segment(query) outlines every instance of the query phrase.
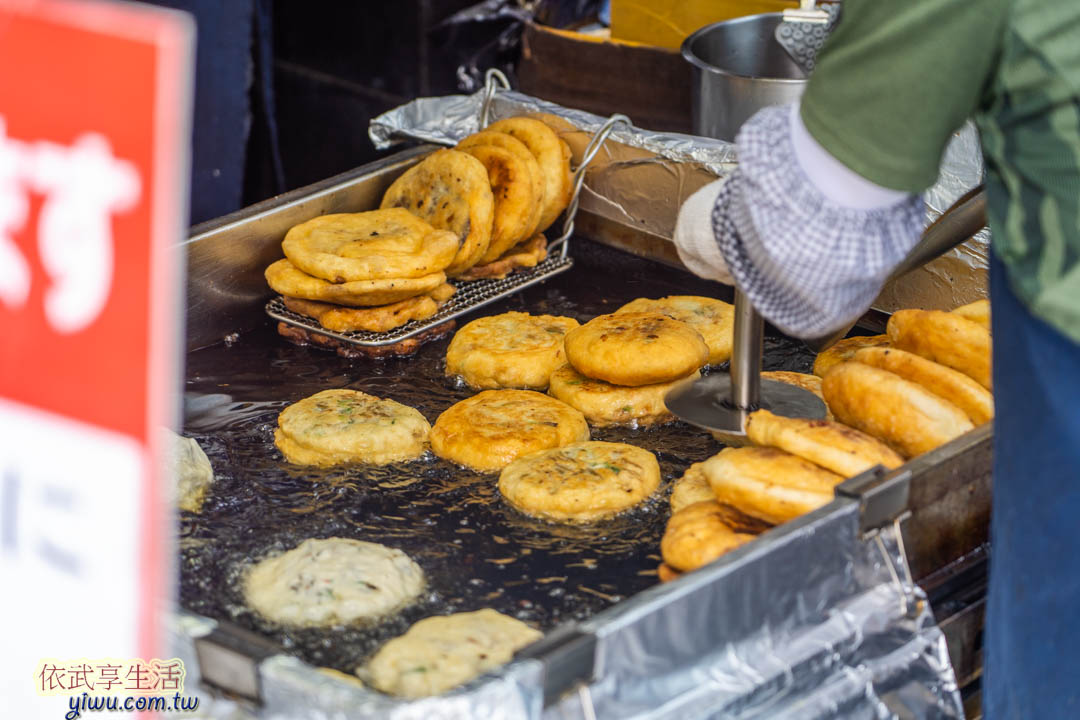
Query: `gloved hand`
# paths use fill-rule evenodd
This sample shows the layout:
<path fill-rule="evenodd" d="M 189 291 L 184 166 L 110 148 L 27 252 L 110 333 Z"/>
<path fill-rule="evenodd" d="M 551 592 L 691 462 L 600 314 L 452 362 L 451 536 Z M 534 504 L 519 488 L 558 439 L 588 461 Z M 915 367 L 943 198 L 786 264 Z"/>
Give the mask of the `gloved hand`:
<path fill-rule="evenodd" d="M 713 227 L 713 213 L 718 196 L 728 177 L 705 185 L 689 197 L 680 208 L 673 239 L 680 259 L 690 271 L 701 277 L 734 286 L 734 280 L 720 251 Z"/>

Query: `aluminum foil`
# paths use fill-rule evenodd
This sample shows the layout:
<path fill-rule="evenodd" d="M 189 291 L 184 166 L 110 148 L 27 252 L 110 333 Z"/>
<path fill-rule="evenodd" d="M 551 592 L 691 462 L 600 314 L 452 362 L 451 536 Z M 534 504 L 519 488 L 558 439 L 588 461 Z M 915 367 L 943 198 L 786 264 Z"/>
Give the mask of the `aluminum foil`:
<path fill-rule="evenodd" d="M 720 140 L 620 126 L 588 170 L 581 200 L 582 210 L 670 241 L 681 202 L 704 184 L 730 173 L 738 164 L 734 145 Z M 873 307 L 888 312 L 907 306 L 946 310 L 986 296 L 990 233 L 986 229 L 972 239 L 922 268 L 886 286 Z M 368 132 L 376 148 L 384 149 L 407 139 L 450 145 L 477 130 L 483 92 L 472 94 L 417 99 L 373 119 Z M 938 181 L 925 194 L 928 223 L 941 214 L 959 197 L 982 180 L 982 159 L 977 132 L 970 122 L 953 137 L 944 156 Z M 578 130 L 560 133 L 570 145 L 578 162 L 591 134 L 603 124 L 604 118 L 511 91 L 497 93 L 491 111 L 494 119 L 530 112 L 543 112 L 558 116 Z M 669 262 L 676 255 L 672 252 L 660 252 L 657 257 Z"/>

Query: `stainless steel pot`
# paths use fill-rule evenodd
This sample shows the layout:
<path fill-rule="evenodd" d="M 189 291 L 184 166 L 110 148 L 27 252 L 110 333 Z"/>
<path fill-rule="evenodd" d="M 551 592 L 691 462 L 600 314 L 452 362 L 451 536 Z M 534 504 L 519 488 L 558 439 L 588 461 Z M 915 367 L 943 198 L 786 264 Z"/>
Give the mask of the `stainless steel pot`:
<path fill-rule="evenodd" d="M 782 13 L 767 13 L 728 20 L 703 27 L 687 38 L 681 48 L 683 57 L 691 64 L 693 73 L 692 92 L 693 127 L 696 134 L 729 141 L 733 141 L 741 125 L 758 110 L 769 105 L 786 104 L 799 98 L 805 87 L 808 77 L 775 39 L 774 31 L 782 19 Z"/>

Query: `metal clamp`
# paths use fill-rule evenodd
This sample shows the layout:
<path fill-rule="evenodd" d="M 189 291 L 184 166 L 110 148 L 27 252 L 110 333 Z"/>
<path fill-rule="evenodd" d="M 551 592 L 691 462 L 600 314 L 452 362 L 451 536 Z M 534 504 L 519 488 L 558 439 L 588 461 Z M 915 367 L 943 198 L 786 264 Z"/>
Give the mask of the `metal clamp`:
<path fill-rule="evenodd" d="M 258 703 L 262 702 L 259 664 L 267 658 L 285 652 L 282 648 L 260 636 L 230 624 L 221 623 L 207 635 L 194 639 L 194 646 L 198 663 L 201 681 L 209 686 Z"/>
<path fill-rule="evenodd" d="M 593 679 L 595 671 L 595 657 L 597 642 L 595 635 L 584 632 L 573 625 L 559 627 L 515 656 L 516 660 L 529 658 L 541 661 L 544 667 L 543 687 L 545 707 L 552 705 L 570 690 L 577 688 L 580 696 L 582 686 L 588 698 L 588 685 Z"/>

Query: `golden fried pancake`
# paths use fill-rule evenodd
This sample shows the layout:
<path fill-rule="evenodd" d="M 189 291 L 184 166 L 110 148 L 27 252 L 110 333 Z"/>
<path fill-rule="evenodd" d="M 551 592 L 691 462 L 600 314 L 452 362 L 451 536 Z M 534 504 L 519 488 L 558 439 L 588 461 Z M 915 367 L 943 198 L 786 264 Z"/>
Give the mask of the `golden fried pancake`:
<path fill-rule="evenodd" d="M 387 642 L 358 673 L 369 679 L 370 684 L 378 690 L 401 697 L 416 698 L 442 694 L 510 661 L 516 651 L 541 638 L 542 633 L 520 621 L 491 609 L 428 617 L 415 623 L 402 635 Z"/>
<path fill-rule="evenodd" d="M 658 300 L 639 298 L 619 308 L 615 313 L 640 312 L 662 313 L 688 324 L 701 334 L 709 350 L 708 364 L 717 365 L 728 360 L 731 356 L 733 336 L 734 308 L 731 304 L 713 298 L 694 296 L 669 296 Z"/>
<path fill-rule="evenodd" d="M 517 269 L 534 267 L 547 258 L 547 242 L 544 234 L 538 234 L 507 251 L 503 256 L 492 262 L 482 265 L 476 265 L 458 275 L 457 279 L 465 281 L 488 278 L 495 279 L 503 279 Z"/>
<path fill-rule="evenodd" d="M 987 299 L 983 299 L 955 308 L 951 312 L 981 325 L 991 331 L 991 312 L 990 301 Z"/>
<path fill-rule="evenodd" d="M 700 334 L 687 324 L 660 313 L 621 313 L 599 316 L 566 334 L 565 346 L 568 361 L 581 375 L 619 385 L 636 386 L 669 382 L 683 378 L 702 367 L 708 360 L 709 350 Z"/>
<path fill-rule="evenodd" d="M 692 504 L 673 514 L 670 518 L 661 541 L 661 554 L 665 564 L 676 571 L 688 572 L 708 564 L 722 555 L 753 539 L 754 535 L 736 532 L 725 520 L 725 512 L 716 501 L 706 501 Z"/>
<path fill-rule="evenodd" d="M 662 561 L 657 569 L 657 575 L 660 582 L 666 583 L 681 577 L 682 573 L 676 570 Z"/>
<path fill-rule="evenodd" d="M 469 148 L 480 145 L 497 147 L 510 152 L 524 164 L 530 179 L 534 199 L 527 232 L 523 237 L 530 237 L 537 233 L 544 205 L 546 188 L 545 177 L 535 157 L 521 141 L 506 133 L 485 130 L 468 136 L 459 142 L 456 148 L 463 151 Z"/>
<path fill-rule="evenodd" d="M 852 477 L 879 464 L 891 469 L 903 465 L 904 459 L 881 442 L 866 434 L 842 424 L 825 420 L 814 420 L 777 416 L 767 410 L 759 410 L 750 414 L 746 423 L 747 437 L 756 445 L 778 448 L 845 477 Z"/>
<path fill-rule="evenodd" d="M 403 357 L 413 355 L 426 343 L 441 339 L 452 333 L 456 325 L 455 320 L 448 320 L 427 329 L 411 335 L 404 339 L 389 344 L 368 346 L 356 344 L 330 335 L 282 322 L 277 323 L 277 332 L 287 341 L 299 346 L 310 346 L 334 352 L 339 356 L 348 359 L 369 359 L 380 360 L 392 357 Z"/>
<path fill-rule="evenodd" d="M 438 417 L 430 437 L 433 451 L 440 457 L 482 472 L 497 472 L 521 455 L 589 440 L 589 427 L 580 412 L 560 401 L 537 392 L 525 390 L 486 390 L 450 407 Z"/>
<path fill-rule="evenodd" d="M 856 353 L 852 360 L 894 373 L 905 379 L 916 383 L 960 408 L 976 426 L 994 418 L 994 402 L 992 394 L 972 378 L 957 371 L 909 352 L 893 348 L 865 348 Z"/>
<path fill-rule="evenodd" d="M 671 512 L 676 513 L 690 505 L 700 502 L 715 501 L 715 497 L 702 468 L 703 463 L 693 463 L 679 479 L 674 482 L 669 500 Z"/>
<path fill-rule="evenodd" d="M 674 381 L 632 387 L 612 384 L 599 380 L 590 379 L 579 373 L 568 363 L 555 370 L 550 377 L 549 394 L 581 411 L 592 426 L 632 425 L 640 427 L 664 423 L 673 420 L 674 416 L 666 408 L 664 400 L 667 394 L 684 382 L 692 381 L 701 376 L 697 370 L 688 376 Z"/>
<path fill-rule="evenodd" d="M 515 117 L 498 121 L 487 127 L 488 131 L 503 132 L 519 140 L 527 147 L 537 160 L 545 181 L 544 208 L 536 230 L 542 232 L 547 229 L 567 206 L 571 200 L 573 180 L 570 168 L 570 159 L 571 153 L 568 145 L 555 134 L 548 126 L 536 119 L 524 117 Z"/>
<path fill-rule="evenodd" d="M 891 346 L 914 353 L 928 359 L 954 369 L 972 378 L 988 390 L 992 390 L 991 357 L 991 340 L 989 330 L 985 327 L 954 313 L 932 310 L 899 310 L 891 316 L 887 327 Z"/>
<path fill-rule="evenodd" d="M 288 231 L 282 244 L 285 255 L 301 271 L 336 284 L 356 281 L 412 278 L 438 273 L 448 266 L 457 251 L 457 240 L 444 230 L 437 230 L 420 218 L 399 208 L 361 212 L 324 215 L 295 226 Z"/>
<path fill-rule="evenodd" d="M 552 372 L 565 362 L 563 339 L 567 331 L 578 326 L 578 322 L 571 318 L 546 315 L 531 315 L 519 312 L 509 312 L 498 315 L 480 318 L 467 324 L 456 333 L 447 350 L 446 363 L 446 375 L 461 376 L 470 387 L 477 389 L 511 388 L 546 389 Z"/>
<path fill-rule="evenodd" d="M 889 335 L 857 336 L 840 340 L 817 355 L 812 370 L 813 374 L 823 378 L 833 366 L 851 359 L 858 350 L 865 347 L 887 347 L 889 343 Z"/>
<path fill-rule="evenodd" d="M 409 278 L 357 281 L 337 284 L 311 276 L 298 269 L 286 258 L 271 264 L 264 273 L 270 288 L 285 296 L 357 307 L 369 307 L 386 305 L 427 293 L 446 283 L 446 276 L 442 271 L 415 278 Z"/>
<path fill-rule="evenodd" d="M 428 422 L 417 410 L 388 399 L 383 399 L 354 390 L 334 389 L 320 392 L 287 407 L 280 413 L 274 441 L 288 461 L 298 464 L 326 466 L 349 462 L 384 464 L 419 457 L 424 451 L 430 430 Z"/>
<path fill-rule="evenodd" d="M 446 272 L 449 276 L 454 276 L 477 263 L 487 250 L 491 237 L 494 214 L 494 200 L 487 170 L 479 160 L 469 154 L 449 149 L 439 149 L 407 171 L 392 184 L 384 196 L 381 204 L 382 208 L 402 207 L 425 220 L 436 228 L 453 232 L 458 241 L 458 249 Z"/>
<path fill-rule="evenodd" d="M 933 449 L 973 428 L 973 424 L 961 409 L 919 385 L 890 372 L 858 362 L 845 362 L 831 369 L 824 379 L 823 390 L 828 405 L 838 420 L 881 440 L 905 457 L 910 458 Z"/>
<path fill-rule="evenodd" d="M 652 452 L 622 443 L 592 441 L 578 443 L 521 456 L 505 468 L 500 475 L 498 485 L 500 493 L 513 507 L 526 514 L 556 521 L 575 522 L 593 521 L 622 512 L 642 502 L 658 488 L 660 480 L 659 464 Z"/>
<path fill-rule="evenodd" d="M 358 540 L 334 537 L 323 539 L 309 539 L 285 553 L 262 560 L 249 569 L 244 578 L 244 592 L 247 603 L 261 615 L 275 622 L 291 626 L 333 626 L 384 616 L 420 595 L 425 583 L 422 569 L 401 550 Z"/>
<path fill-rule="evenodd" d="M 284 303 L 288 309 L 314 319 L 324 328 L 338 332 L 362 331 L 383 332 L 399 327 L 413 320 L 422 320 L 433 316 L 453 293 L 454 287 L 448 284 L 444 284 L 430 293 L 383 306 L 366 308 L 351 308 L 327 303 L 284 297 Z"/>
<path fill-rule="evenodd" d="M 804 459 L 773 447 L 744 447 L 725 449 L 705 462 L 702 469 L 709 481 L 717 501 L 731 505 L 746 514 L 777 525 L 827 504 L 834 496 L 833 488 L 843 481 L 843 477 Z"/>
<path fill-rule="evenodd" d="M 537 201 L 532 188 L 532 179 L 525 164 L 509 151 L 490 145 L 477 145 L 461 149 L 481 161 L 487 170 L 494 199 L 494 218 L 491 238 L 487 249 L 477 263 L 488 263 L 497 259 L 506 251 L 531 235 L 533 228 L 530 224 Z"/>

